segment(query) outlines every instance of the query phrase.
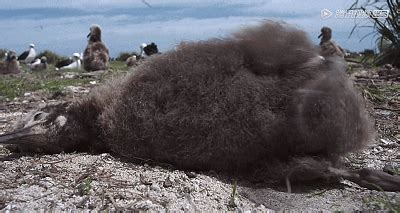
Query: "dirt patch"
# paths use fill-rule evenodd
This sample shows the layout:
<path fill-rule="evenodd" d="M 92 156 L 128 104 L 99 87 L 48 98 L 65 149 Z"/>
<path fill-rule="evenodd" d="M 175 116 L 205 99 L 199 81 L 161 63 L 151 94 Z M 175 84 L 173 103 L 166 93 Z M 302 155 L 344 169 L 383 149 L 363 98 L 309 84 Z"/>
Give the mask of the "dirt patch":
<path fill-rule="evenodd" d="M 98 210 L 110 209 L 115 210 L 154 210 L 159 211 L 170 210 L 174 211 L 217 210 L 226 211 L 230 209 L 228 204 L 232 190 L 232 186 L 217 178 L 201 174 L 195 174 L 189 175 L 182 171 L 157 167 L 151 167 L 146 164 L 142 165 L 121 162 L 108 154 L 94 155 L 78 153 L 80 154 L 66 154 L 48 155 L 33 157 L 23 157 L 2 161 L 1 165 L 0 184 L 2 189 L 0 197 L 6 205 L 3 210 L 48 210 L 52 209 L 67 210 L 87 209 Z M 234 198 L 238 208 L 245 210 L 254 209 L 267 210 L 263 207 L 258 205 L 239 195 Z"/>

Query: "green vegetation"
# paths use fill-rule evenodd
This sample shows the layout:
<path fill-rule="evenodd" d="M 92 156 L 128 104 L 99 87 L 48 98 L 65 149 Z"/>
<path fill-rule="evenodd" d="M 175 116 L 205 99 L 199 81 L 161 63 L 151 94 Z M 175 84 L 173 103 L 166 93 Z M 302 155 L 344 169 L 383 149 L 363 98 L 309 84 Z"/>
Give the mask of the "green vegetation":
<path fill-rule="evenodd" d="M 90 177 L 85 178 L 80 184 L 79 184 L 77 188 L 78 192 L 78 195 L 82 196 L 87 195 L 89 195 L 90 191 L 92 188 L 92 178 Z"/>
<path fill-rule="evenodd" d="M 79 77 L 83 71 L 78 69 L 62 70 L 56 71 L 54 65 L 49 65 L 48 69 L 44 71 L 30 71 L 27 65 L 21 64 L 22 70 L 22 74 L 12 75 L 0 75 L 0 102 L 7 99 L 12 100 L 17 97 L 21 97 L 25 94 L 23 93 L 40 91 L 50 96 L 55 93 L 62 92 L 66 86 L 84 86 L 90 84 L 89 82 L 95 80 L 98 82 L 103 82 L 107 79 L 116 76 L 127 73 L 128 69 L 124 62 L 116 61 L 110 62 L 110 67 L 108 71 L 101 75 L 96 79 L 85 77 L 87 78 Z M 73 78 L 67 78 L 63 77 L 66 72 L 74 74 L 74 72 L 77 76 Z"/>
<path fill-rule="evenodd" d="M 369 209 L 372 208 L 377 211 L 392 212 L 400 212 L 400 201 L 399 199 L 391 198 L 385 194 L 382 195 L 384 196 L 376 196 L 372 197 L 372 196 L 364 198 L 363 201 L 364 203 Z"/>
<path fill-rule="evenodd" d="M 21 75 L 5 75 L 0 78 L 0 96 L 3 98 L 14 99 L 14 98 L 23 96 L 24 93 L 42 90 L 50 94 L 57 92 L 61 92 L 64 88 L 66 86 L 72 85 L 73 86 L 81 85 L 89 83 L 90 79 L 72 79 L 60 78 L 61 74 L 62 73 L 53 71 L 53 73 L 48 72 L 44 72 L 24 73 Z"/>
<path fill-rule="evenodd" d="M 235 200 L 235 198 L 237 195 L 237 181 L 234 181 L 231 195 L 230 196 L 229 202 L 228 203 L 228 207 L 233 208 L 237 207 Z"/>
<path fill-rule="evenodd" d="M 389 10 L 388 18 L 380 18 L 374 17 L 373 13 L 369 13 L 370 22 L 366 23 L 356 23 L 350 35 L 352 35 L 356 28 L 371 28 L 371 32 L 364 36 L 361 40 L 371 35 L 375 37 L 376 39 L 377 46 L 380 51 L 374 58 L 374 63 L 377 65 L 382 65 L 388 63 L 392 64 L 397 67 L 400 67 L 400 59 L 399 61 L 400 53 L 400 13 L 399 4 L 398 0 L 388 0 L 382 1 L 370 0 L 364 1 L 356 0 L 354 4 L 349 8 L 355 10 L 362 10 L 366 12 L 374 10 Z"/>
<path fill-rule="evenodd" d="M 365 97 L 370 100 L 376 102 L 382 102 L 386 99 L 385 98 L 382 91 L 376 88 L 366 88 L 362 90 L 364 97 Z"/>
<path fill-rule="evenodd" d="M 109 70 L 113 70 L 114 71 L 119 70 L 123 70 L 125 71 L 129 69 L 126 65 L 124 61 L 114 61 L 110 63 Z"/>
<path fill-rule="evenodd" d="M 0 59 L 6 58 L 5 57 L 5 55 L 7 51 L 6 49 L 0 49 Z"/>
<path fill-rule="evenodd" d="M 376 87 L 378 86 L 371 87 L 367 87 L 363 88 L 362 92 L 364 96 L 365 97 L 372 101 L 377 103 L 381 103 L 386 101 L 390 101 L 395 98 L 396 98 L 396 94 L 399 94 L 400 92 L 400 85 L 392 85 L 394 86 Z"/>
<path fill-rule="evenodd" d="M 135 52 L 121 52 L 117 58 L 114 60 L 119 61 L 123 61 L 124 63 L 127 59 L 128 58 L 131 56 L 135 55 L 133 54 L 139 55 Z"/>
<path fill-rule="evenodd" d="M 55 53 L 49 50 L 44 50 L 43 52 L 39 53 L 37 57 L 40 58 L 43 56 L 45 56 L 47 59 L 47 63 L 50 64 L 54 64 L 63 59 L 65 59 L 65 57 L 62 57 Z"/>

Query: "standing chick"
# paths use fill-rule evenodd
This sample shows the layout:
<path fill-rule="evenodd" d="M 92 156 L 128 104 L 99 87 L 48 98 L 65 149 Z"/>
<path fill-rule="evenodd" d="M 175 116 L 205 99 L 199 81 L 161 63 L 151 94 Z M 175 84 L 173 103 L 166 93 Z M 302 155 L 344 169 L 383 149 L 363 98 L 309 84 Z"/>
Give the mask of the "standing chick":
<path fill-rule="evenodd" d="M 321 27 L 321 34 L 317 37 L 320 38 L 321 38 L 320 45 L 320 54 L 325 57 L 330 56 L 338 56 L 344 58 L 345 54 L 345 51 L 338 45 L 332 39 L 332 32 L 331 28 L 327 27 L 323 27 L 322 29 Z"/>
<path fill-rule="evenodd" d="M 0 74 L 15 74 L 20 73 L 20 70 L 19 63 L 17 60 L 17 58 L 15 52 L 9 51 L 7 52 L 6 53 L 6 58 L 4 61 L 0 61 Z"/>
<path fill-rule="evenodd" d="M 109 62 L 109 51 L 101 39 L 101 30 L 99 26 L 95 25 L 94 25 L 90 28 L 90 32 L 87 36 L 89 40 L 88 39 L 88 44 L 83 54 L 83 66 L 86 71 L 90 71 L 105 70 L 108 68 Z"/>
<path fill-rule="evenodd" d="M 134 55 L 130 56 L 129 58 L 127 58 L 125 62 L 128 67 L 132 67 L 137 65 L 138 64 L 138 60 L 136 55 Z"/>

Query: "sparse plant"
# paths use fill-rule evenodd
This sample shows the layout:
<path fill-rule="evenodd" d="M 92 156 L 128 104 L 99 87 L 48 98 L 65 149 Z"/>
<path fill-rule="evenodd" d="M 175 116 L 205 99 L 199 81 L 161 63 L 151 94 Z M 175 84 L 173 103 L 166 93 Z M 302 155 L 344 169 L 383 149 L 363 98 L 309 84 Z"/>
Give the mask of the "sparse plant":
<path fill-rule="evenodd" d="M 384 101 L 385 98 L 380 90 L 375 88 L 364 88 L 362 92 L 365 98 L 366 98 L 372 101 L 376 102 L 380 102 Z"/>
<path fill-rule="evenodd" d="M 365 55 L 366 56 L 374 56 L 375 55 L 375 51 L 372 49 L 365 49 L 361 54 Z"/>
<path fill-rule="evenodd" d="M 355 3 L 348 9 L 355 10 L 362 10 L 368 14 L 369 16 L 368 22 L 356 23 L 352 30 L 350 35 L 352 35 L 355 29 L 360 28 L 371 28 L 372 32 L 369 33 L 360 39 L 362 40 L 369 36 L 374 36 L 376 39 L 377 49 L 381 50 L 374 58 L 374 63 L 377 65 L 381 65 L 389 63 L 397 67 L 400 67 L 400 22 L 399 24 L 400 14 L 399 4 L 398 0 L 387 0 L 383 1 L 371 0 L 364 1 L 356 0 Z M 369 11 L 373 11 L 374 10 L 388 10 L 388 18 L 379 18 Z"/>
<path fill-rule="evenodd" d="M 235 200 L 235 199 L 237 195 L 237 181 L 235 180 L 233 184 L 232 190 L 228 204 L 228 207 L 232 208 L 236 208 L 237 206 Z"/>
<path fill-rule="evenodd" d="M 80 196 L 87 195 L 88 195 L 90 191 L 92 188 L 92 178 L 90 177 L 85 178 L 78 186 L 77 189 L 78 189 L 78 193 Z"/>
<path fill-rule="evenodd" d="M 381 196 L 373 196 L 367 197 L 363 199 L 364 204 L 366 205 L 368 209 L 372 209 L 377 211 L 392 212 L 400 212 L 400 199 L 394 197 L 390 197 L 386 194 L 385 193 Z"/>
<path fill-rule="evenodd" d="M 56 92 L 63 91 L 65 86 L 77 86 L 84 85 L 89 83 L 90 79 L 79 79 L 59 78 L 59 74 L 50 69 L 49 71 L 28 73 L 26 72 L 20 76 L 11 76 L 5 75 L 0 77 L 0 95 L 5 99 L 12 99 L 23 96 L 24 93 L 29 92 L 34 92 L 40 90 L 51 94 Z"/>
<path fill-rule="evenodd" d="M 128 67 L 127 67 L 125 62 L 121 61 L 112 61 L 114 62 L 110 63 L 109 70 L 115 71 L 119 71 L 117 72 L 128 70 Z"/>
<path fill-rule="evenodd" d="M 137 54 L 136 52 L 130 52 L 132 53 L 126 52 L 121 52 L 117 58 L 114 59 L 117 61 L 121 61 L 125 62 L 128 58 L 134 55 L 138 55 Z"/>
<path fill-rule="evenodd" d="M 47 63 L 52 64 L 54 64 L 63 58 L 64 57 L 62 57 L 55 53 L 49 50 L 44 50 L 43 52 L 39 53 L 37 57 L 40 58 L 43 56 L 45 56 L 47 59 Z"/>
<path fill-rule="evenodd" d="M 380 87 L 365 87 L 362 92 L 365 98 L 367 98 L 372 101 L 374 102 L 381 103 L 387 102 L 396 98 L 396 94 L 400 91 L 400 87 L 396 85 L 392 85 L 394 86 Z"/>
<path fill-rule="evenodd" d="M 0 49 L 0 59 L 6 58 L 5 57 L 7 50 L 5 49 Z"/>

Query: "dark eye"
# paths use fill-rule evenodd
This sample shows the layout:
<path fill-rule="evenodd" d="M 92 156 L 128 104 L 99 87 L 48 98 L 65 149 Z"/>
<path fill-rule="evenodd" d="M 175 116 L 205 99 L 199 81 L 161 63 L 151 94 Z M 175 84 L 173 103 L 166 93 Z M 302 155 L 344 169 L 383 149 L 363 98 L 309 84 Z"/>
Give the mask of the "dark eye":
<path fill-rule="evenodd" d="M 38 120 L 42 119 L 43 115 L 43 113 L 41 112 L 39 112 L 35 114 L 33 119 L 35 120 L 33 121 L 38 121 Z"/>

